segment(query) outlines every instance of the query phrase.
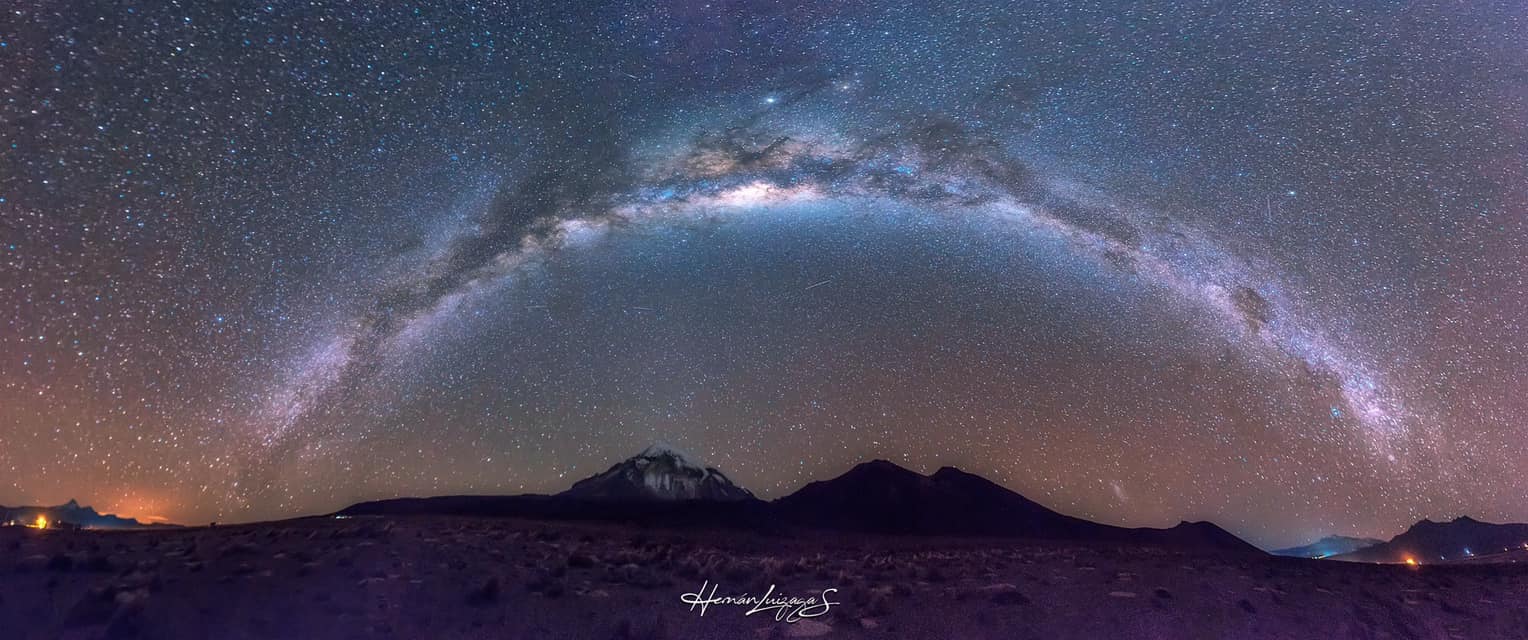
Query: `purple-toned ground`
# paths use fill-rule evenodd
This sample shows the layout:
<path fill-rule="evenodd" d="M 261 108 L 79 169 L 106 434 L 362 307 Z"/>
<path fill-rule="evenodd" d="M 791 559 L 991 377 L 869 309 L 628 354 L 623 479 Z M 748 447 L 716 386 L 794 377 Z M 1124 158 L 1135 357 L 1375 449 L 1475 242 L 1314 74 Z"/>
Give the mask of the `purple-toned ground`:
<path fill-rule="evenodd" d="M 249 525 L 154 531 L 46 531 L 0 528 L 0 635 L 9 638 L 735 638 L 808 637 L 845 638 L 1528 638 L 1528 565 L 1408 567 L 1237 555 L 1206 555 L 1165 549 L 1018 541 L 820 536 L 772 537 L 732 532 L 679 532 L 612 525 L 437 517 L 306 519 Z M 771 583 L 788 595 L 816 596 L 829 587 L 839 589 L 827 614 L 791 625 L 764 613 L 745 616 L 746 607 L 713 605 L 703 617 L 680 599 L 707 581 L 721 585 L 718 595 L 761 591 Z"/>

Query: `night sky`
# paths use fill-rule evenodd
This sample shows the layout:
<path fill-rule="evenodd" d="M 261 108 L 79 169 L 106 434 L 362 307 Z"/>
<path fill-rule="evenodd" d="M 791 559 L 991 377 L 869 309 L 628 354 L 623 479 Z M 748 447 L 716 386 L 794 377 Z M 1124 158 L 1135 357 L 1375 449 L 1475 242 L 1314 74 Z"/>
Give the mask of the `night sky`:
<path fill-rule="evenodd" d="M 410 494 L 555 492 L 661 439 L 694 453 L 766 499 L 878 457 L 924 472 L 955 464 L 1070 514 L 1133 527 L 1208 518 L 1260 545 L 1294 543 L 1328 533 L 1391 536 L 1422 517 L 1528 521 L 1528 9 L 1517 3 L 844 2 L 482 3 L 21 2 L 0 17 L 0 505 L 80 502 L 127 515 L 192 523 L 264 519 L 331 511 L 357 500 Z"/>

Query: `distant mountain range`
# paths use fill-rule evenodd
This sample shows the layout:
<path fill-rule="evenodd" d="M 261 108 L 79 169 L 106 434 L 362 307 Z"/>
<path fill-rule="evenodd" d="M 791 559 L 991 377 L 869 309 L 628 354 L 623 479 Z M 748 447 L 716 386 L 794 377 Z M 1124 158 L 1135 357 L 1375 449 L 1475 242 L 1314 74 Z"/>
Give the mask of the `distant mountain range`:
<path fill-rule="evenodd" d="M 1364 548 L 1382 544 L 1383 540 L 1371 538 L 1363 538 L 1331 535 L 1309 544 L 1270 551 L 1272 555 L 1282 556 L 1320 559 L 1350 553 Z"/>
<path fill-rule="evenodd" d="M 135 519 L 119 517 L 111 514 L 101 514 L 91 507 L 79 505 L 76 500 L 72 499 L 65 504 L 56 506 L 28 506 L 8 507 L 0 506 L 0 524 L 33 524 L 40 515 L 52 523 L 61 523 L 87 528 L 135 528 L 172 525 L 142 523 Z"/>
<path fill-rule="evenodd" d="M 569 519 L 638 521 L 650 524 L 723 526 L 771 530 L 787 528 L 825 529 L 889 535 L 936 535 L 1013 537 L 1142 544 L 1261 554 L 1260 550 L 1209 522 L 1182 523 L 1169 529 L 1115 527 L 1060 514 L 984 478 L 947 466 L 928 477 L 883 460 L 861 463 L 835 479 L 810 483 L 795 493 L 771 502 L 761 501 L 716 470 L 666 446 L 654 446 L 554 496 L 455 496 L 399 499 L 360 503 L 340 511 L 339 515 L 401 515 L 410 514 L 511 516 Z"/>
<path fill-rule="evenodd" d="M 1448 522 L 1436 522 L 1424 519 L 1389 541 L 1332 557 L 1339 560 L 1366 562 L 1402 563 L 1409 559 L 1422 564 L 1484 561 L 1491 555 L 1508 554 L 1515 558 L 1528 548 L 1528 524 L 1497 524 L 1481 522 L 1468 517 L 1460 517 Z"/>

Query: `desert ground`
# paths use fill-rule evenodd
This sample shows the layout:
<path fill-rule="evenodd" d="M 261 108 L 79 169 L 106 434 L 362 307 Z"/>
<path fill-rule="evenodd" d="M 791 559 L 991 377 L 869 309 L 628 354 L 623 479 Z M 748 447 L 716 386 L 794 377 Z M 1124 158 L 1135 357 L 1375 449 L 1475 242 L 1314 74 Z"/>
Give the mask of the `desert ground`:
<path fill-rule="evenodd" d="M 1528 566 L 1396 566 L 1034 541 L 864 537 L 833 534 L 763 535 L 730 531 L 676 531 L 607 524 L 437 517 L 323 518 L 260 524 L 150 531 L 43 531 L 13 527 L 0 529 L 0 633 L 4 638 L 741 638 L 814 637 L 837 638 L 1528 638 Z M 827 613 L 793 623 L 777 622 L 771 612 L 743 615 L 749 607 L 714 604 L 702 615 L 680 600 L 705 582 L 720 584 L 718 595 L 761 593 L 772 583 L 778 594 L 807 597 L 835 587 Z"/>

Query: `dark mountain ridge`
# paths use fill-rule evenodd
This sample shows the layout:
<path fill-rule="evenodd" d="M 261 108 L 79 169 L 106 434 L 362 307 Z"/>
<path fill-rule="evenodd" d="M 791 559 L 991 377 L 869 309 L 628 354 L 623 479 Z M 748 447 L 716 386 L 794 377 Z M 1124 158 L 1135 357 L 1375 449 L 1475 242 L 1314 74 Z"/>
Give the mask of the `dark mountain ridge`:
<path fill-rule="evenodd" d="M 1520 523 L 1499 524 L 1482 522 L 1463 515 L 1448 522 L 1437 522 L 1427 519 L 1420 521 L 1401 534 L 1384 543 L 1333 557 L 1339 560 L 1366 562 L 1402 563 L 1410 559 L 1421 564 L 1468 561 L 1473 558 L 1528 548 L 1528 524 Z"/>
<path fill-rule="evenodd" d="M 1209 522 L 1182 522 L 1169 529 L 1115 527 L 1061 514 L 987 479 L 952 467 L 943 467 L 928 477 L 881 459 L 856 465 L 838 478 L 810 483 L 796 492 L 773 503 L 786 520 L 810 527 L 887 534 L 993 536 L 1152 544 L 1162 546 L 1182 546 L 1257 553 L 1262 551 Z"/>
<path fill-rule="evenodd" d="M 93 507 L 80 505 L 72 499 L 63 505 L 51 506 L 24 506 L 10 507 L 0 506 L 0 524 L 31 525 L 41 516 L 51 523 L 88 528 L 135 528 L 172 525 L 143 523 L 131 518 L 125 518 L 110 514 L 100 514 Z"/>
<path fill-rule="evenodd" d="M 452 496 L 396 499 L 360 503 L 339 511 L 337 515 L 463 515 L 636 522 L 656 526 L 709 526 L 778 532 L 788 529 L 830 530 L 883 535 L 1013 537 L 1108 543 L 1127 543 L 1258 554 L 1263 552 L 1210 522 L 1182 522 L 1169 529 L 1114 527 L 1058 513 L 984 478 L 949 466 L 926 476 L 881 459 L 860 464 L 834 479 L 811 482 L 794 493 L 768 503 L 726 481 L 730 489 L 693 490 L 701 485 L 652 495 L 653 481 L 644 477 L 634 460 L 655 456 L 652 448 L 557 495 L 481 496 Z M 685 472 L 691 481 L 701 477 Z"/>

